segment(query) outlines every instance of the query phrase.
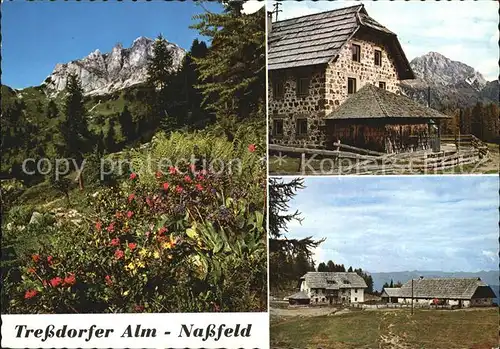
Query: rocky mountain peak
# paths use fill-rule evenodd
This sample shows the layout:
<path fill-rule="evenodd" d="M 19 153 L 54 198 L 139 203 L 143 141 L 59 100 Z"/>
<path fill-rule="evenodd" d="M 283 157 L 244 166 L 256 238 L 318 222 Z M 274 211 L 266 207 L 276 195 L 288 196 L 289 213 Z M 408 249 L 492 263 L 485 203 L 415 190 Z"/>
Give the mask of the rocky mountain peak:
<path fill-rule="evenodd" d="M 67 78 L 70 73 L 75 74 L 80 78 L 85 95 L 97 95 L 110 93 L 133 85 L 145 82 L 147 77 L 147 64 L 149 59 L 153 57 L 153 46 L 154 40 L 141 36 L 133 41 L 132 45 L 128 48 L 124 48 L 121 43 L 116 44 L 109 53 L 102 53 L 97 49 L 84 58 L 66 63 L 61 63 L 57 64 L 54 70 L 42 84 L 48 90 L 49 94 L 53 95 L 58 93 L 66 88 Z M 173 63 L 172 70 L 177 70 L 180 66 L 185 55 L 186 51 L 175 44 L 169 42 L 167 46 L 171 52 L 173 57 Z"/>
<path fill-rule="evenodd" d="M 417 78 L 422 80 L 431 85 L 441 85 L 446 86 L 465 83 L 465 82 L 477 90 L 480 90 L 486 86 L 487 82 L 483 76 L 473 68 L 461 62 L 452 60 L 437 52 L 430 52 L 422 56 L 414 58 L 410 63 L 411 66 Z"/>

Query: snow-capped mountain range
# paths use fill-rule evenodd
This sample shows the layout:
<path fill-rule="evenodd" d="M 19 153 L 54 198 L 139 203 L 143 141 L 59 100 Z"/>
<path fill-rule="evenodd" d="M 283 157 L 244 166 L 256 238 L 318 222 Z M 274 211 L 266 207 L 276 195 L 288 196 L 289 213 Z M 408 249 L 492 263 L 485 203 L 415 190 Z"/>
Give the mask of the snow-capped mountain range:
<path fill-rule="evenodd" d="M 98 50 L 91 53 L 86 57 L 66 63 L 57 64 L 54 70 L 45 80 L 42 84 L 51 96 L 65 89 L 68 75 L 72 73 L 76 74 L 81 81 L 83 90 L 85 95 L 99 95 L 111 93 L 146 81 L 147 73 L 147 62 L 153 55 L 153 46 L 154 40 L 142 36 L 134 40 L 130 48 L 125 48 L 120 44 L 115 45 L 110 53 L 102 53 Z M 186 51 L 175 44 L 168 42 L 168 49 L 172 52 L 173 60 L 172 70 L 178 69 L 186 53 Z"/>

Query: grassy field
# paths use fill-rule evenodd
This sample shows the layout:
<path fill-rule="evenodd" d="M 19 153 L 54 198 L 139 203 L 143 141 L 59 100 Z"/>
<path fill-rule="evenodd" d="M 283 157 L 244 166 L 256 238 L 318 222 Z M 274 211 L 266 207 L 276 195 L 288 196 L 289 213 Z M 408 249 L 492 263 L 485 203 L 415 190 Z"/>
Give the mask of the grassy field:
<path fill-rule="evenodd" d="M 416 310 L 412 317 L 410 310 L 388 310 L 360 311 L 336 315 L 307 317 L 271 318 L 271 348 L 325 348 L 338 349 L 365 348 L 422 349 L 456 349 L 460 348 L 489 349 L 498 347 L 498 309 L 474 309 L 454 311 Z"/>

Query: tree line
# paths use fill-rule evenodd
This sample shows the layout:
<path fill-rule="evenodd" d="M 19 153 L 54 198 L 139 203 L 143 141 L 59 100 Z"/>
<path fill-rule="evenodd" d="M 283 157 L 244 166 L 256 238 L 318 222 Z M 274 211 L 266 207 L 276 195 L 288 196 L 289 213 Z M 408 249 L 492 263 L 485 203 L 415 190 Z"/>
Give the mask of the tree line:
<path fill-rule="evenodd" d="M 499 120 L 500 116 L 498 104 L 496 103 L 485 103 L 477 102 L 473 107 L 457 108 L 450 106 L 446 106 L 441 109 L 442 112 L 447 115 L 453 116 L 453 118 L 444 122 L 441 130 L 442 134 L 449 134 L 453 135 L 466 134 L 472 134 L 483 141 L 487 142 L 500 143 L 499 132 Z"/>

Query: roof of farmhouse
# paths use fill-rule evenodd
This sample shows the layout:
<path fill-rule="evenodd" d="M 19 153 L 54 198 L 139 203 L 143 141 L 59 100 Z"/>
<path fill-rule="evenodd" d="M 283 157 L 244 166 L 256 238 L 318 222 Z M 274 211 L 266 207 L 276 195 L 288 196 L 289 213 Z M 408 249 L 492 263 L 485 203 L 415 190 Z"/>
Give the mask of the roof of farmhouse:
<path fill-rule="evenodd" d="M 496 296 L 489 286 L 478 278 L 424 278 L 422 279 L 413 279 L 413 298 L 431 298 L 454 299 L 470 299 L 474 296 L 478 298 L 495 298 Z M 412 298 L 412 281 L 410 280 L 398 289 L 385 289 L 388 296 L 393 297 Z"/>
<path fill-rule="evenodd" d="M 368 288 L 363 278 L 357 274 L 353 272 L 307 272 L 300 280 L 304 280 L 309 288 L 320 288 L 334 290 L 344 288 Z"/>
<path fill-rule="evenodd" d="M 349 97 L 334 111 L 326 116 L 326 119 L 355 119 L 378 118 L 419 118 L 436 119 L 451 118 L 451 117 L 423 105 L 405 96 L 396 94 L 370 84 L 366 84 L 357 92 Z"/>
<path fill-rule="evenodd" d="M 329 63 L 337 58 L 341 48 L 357 33 L 362 31 L 374 33 L 382 38 L 395 58 L 398 74 L 400 80 L 416 78 L 398 40 L 397 35 L 380 24 L 368 15 L 362 4 L 329 11 L 290 19 L 272 23 L 272 28 L 268 40 L 269 45 L 268 54 L 268 69 L 273 70 Z"/>
<path fill-rule="evenodd" d="M 398 297 L 400 288 L 384 288 L 383 290 L 382 297 L 386 296 L 391 297 Z"/>
<path fill-rule="evenodd" d="M 305 293 L 306 292 L 300 291 L 288 297 L 288 298 L 294 300 L 307 299 L 311 298 Z"/>

